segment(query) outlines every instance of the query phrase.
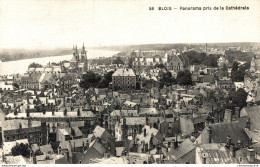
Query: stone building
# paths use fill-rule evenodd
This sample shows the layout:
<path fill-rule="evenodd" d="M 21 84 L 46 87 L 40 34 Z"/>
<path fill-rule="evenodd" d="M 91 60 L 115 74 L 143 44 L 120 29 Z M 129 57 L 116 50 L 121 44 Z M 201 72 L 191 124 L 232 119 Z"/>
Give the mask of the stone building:
<path fill-rule="evenodd" d="M 112 78 L 112 86 L 113 90 L 127 90 L 136 89 L 136 76 L 132 69 L 125 68 L 123 69 L 118 69 L 113 73 Z"/>
<path fill-rule="evenodd" d="M 22 139 L 28 139 L 29 143 L 32 144 L 44 145 L 47 144 L 47 127 L 46 122 L 42 122 L 42 123 L 39 121 L 25 120 L 17 119 L 15 120 L 6 120 L 2 127 L 3 133 L 3 137 L 6 142 L 14 141 Z"/>

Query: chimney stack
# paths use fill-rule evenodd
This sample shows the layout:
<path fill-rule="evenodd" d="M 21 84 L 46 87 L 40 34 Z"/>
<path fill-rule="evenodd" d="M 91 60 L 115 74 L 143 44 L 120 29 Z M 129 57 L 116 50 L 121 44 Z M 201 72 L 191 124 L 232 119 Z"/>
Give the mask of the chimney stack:
<path fill-rule="evenodd" d="M 89 143 L 90 142 L 86 141 L 85 146 L 85 150 L 89 149 Z"/>
<path fill-rule="evenodd" d="M 251 128 L 251 124 L 250 119 L 249 117 L 246 123 L 246 127 L 250 132 Z"/>
<path fill-rule="evenodd" d="M 31 119 L 28 119 L 28 127 L 31 128 L 32 127 L 32 123 Z"/>
<path fill-rule="evenodd" d="M 225 124 L 227 122 L 232 122 L 232 110 L 228 109 L 225 110 L 224 120 Z"/>
<path fill-rule="evenodd" d="M 232 157 L 235 157 L 235 149 L 234 144 L 231 144 L 230 147 L 230 153 Z"/>
<path fill-rule="evenodd" d="M 66 157 L 68 162 L 69 162 L 70 156 L 69 155 L 69 151 L 66 151 Z"/>
<path fill-rule="evenodd" d="M 33 164 L 37 164 L 36 155 L 34 153 L 33 158 Z"/>
<path fill-rule="evenodd" d="M 176 149 L 178 146 L 178 142 L 177 135 L 175 135 L 175 140 L 173 144 L 174 145 L 174 149 Z"/>
<path fill-rule="evenodd" d="M 26 112 L 26 116 L 29 117 L 30 117 L 30 112 L 27 108 Z"/>
<path fill-rule="evenodd" d="M 203 158 L 203 162 L 201 163 L 206 164 L 206 154 L 204 153 L 202 157 Z"/>
<path fill-rule="evenodd" d="M 64 112 L 64 116 L 67 116 L 67 109 L 65 108 Z"/>
<path fill-rule="evenodd" d="M 239 119 L 240 117 L 240 108 L 239 107 L 235 107 L 235 113 L 236 119 Z"/>
<path fill-rule="evenodd" d="M 227 142 L 226 140 L 227 143 L 226 144 L 228 148 L 230 147 L 231 143 L 231 139 L 229 135 L 227 137 Z"/>
<path fill-rule="evenodd" d="M 255 159 L 255 153 L 254 148 L 250 147 L 248 147 L 247 152 L 247 159 L 250 163 L 254 163 Z"/>

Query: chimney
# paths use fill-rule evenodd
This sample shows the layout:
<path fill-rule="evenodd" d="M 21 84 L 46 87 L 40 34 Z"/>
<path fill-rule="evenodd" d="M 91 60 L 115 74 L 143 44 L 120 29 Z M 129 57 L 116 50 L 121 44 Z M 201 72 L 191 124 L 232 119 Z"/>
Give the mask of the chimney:
<path fill-rule="evenodd" d="M 242 147 L 242 143 L 241 140 L 237 140 L 237 147 L 240 148 Z"/>
<path fill-rule="evenodd" d="M 36 155 L 34 153 L 33 158 L 33 164 L 37 164 Z"/>
<path fill-rule="evenodd" d="M 143 140 L 141 143 L 142 149 L 142 153 L 146 152 L 145 151 L 145 142 Z"/>
<path fill-rule="evenodd" d="M 202 156 L 202 160 L 203 158 L 202 163 L 205 164 L 206 164 L 206 156 L 205 152 Z"/>
<path fill-rule="evenodd" d="M 70 159 L 69 152 L 69 151 L 66 151 L 66 156 L 68 163 Z"/>
<path fill-rule="evenodd" d="M 22 129 L 22 125 L 23 124 L 19 123 L 19 129 Z"/>
<path fill-rule="evenodd" d="M 232 157 L 235 157 L 235 149 L 234 144 L 231 144 L 230 147 L 230 153 Z"/>
<path fill-rule="evenodd" d="M 227 122 L 231 122 L 232 120 L 232 110 L 228 109 L 225 110 L 224 120 L 225 124 Z"/>
<path fill-rule="evenodd" d="M 240 117 L 240 108 L 239 107 L 235 107 L 235 113 L 236 119 L 239 119 Z"/>
<path fill-rule="evenodd" d="M 29 117 L 30 117 L 30 112 L 27 108 L 26 112 L 26 116 Z"/>
<path fill-rule="evenodd" d="M 175 135 L 175 140 L 173 144 L 174 145 L 174 149 L 176 149 L 178 146 L 178 142 L 177 135 Z"/>
<path fill-rule="evenodd" d="M 254 148 L 250 147 L 248 147 L 247 152 L 247 159 L 249 162 L 250 163 L 254 163 L 255 159 L 255 153 Z"/>
<path fill-rule="evenodd" d="M 75 131 L 72 127 L 71 130 L 71 134 L 73 138 L 74 140 L 74 138 L 76 134 L 75 135 Z M 70 126 L 70 125 L 69 124 L 69 126 Z M 74 143 L 75 145 L 75 142 Z"/>
<path fill-rule="evenodd" d="M 67 116 L 67 109 L 65 108 L 64 112 L 64 116 Z"/>
<path fill-rule="evenodd" d="M 28 121 L 28 127 L 31 128 L 32 126 L 32 122 L 30 118 Z"/>
<path fill-rule="evenodd" d="M 145 113 L 146 121 L 146 125 L 150 124 L 149 123 L 149 121 L 147 113 Z"/>
<path fill-rule="evenodd" d="M 77 112 L 77 116 L 80 117 L 81 113 L 80 115 L 80 109 L 78 108 Z"/>
<path fill-rule="evenodd" d="M 212 134 L 214 133 L 212 132 L 212 128 L 207 126 L 205 129 L 206 129 L 205 140 L 204 141 L 205 143 L 211 143 L 212 142 Z M 204 135 L 203 136 L 204 136 Z M 204 138 L 204 137 L 203 137 Z"/>
<path fill-rule="evenodd" d="M 246 123 L 246 127 L 250 132 L 251 126 L 250 117 L 249 117 Z"/>
<path fill-rule="evenodd" d="M 63 105 L 65 108 L 65 97 L 63 97 Z"/>
<path fill-rule="evenodd" d="M 231 143 L 231 139 L 229 135 L 227 137 L 227 142 L 226 140 L 227 143 L 226 144 L 228 148 L 230 147 Z"/>
<path fill-rule="evenodd" d="M 86 141 L 85 146 L 85 150 L 88 150 L 89 148 L 89 143 L 90 142 Z"/>

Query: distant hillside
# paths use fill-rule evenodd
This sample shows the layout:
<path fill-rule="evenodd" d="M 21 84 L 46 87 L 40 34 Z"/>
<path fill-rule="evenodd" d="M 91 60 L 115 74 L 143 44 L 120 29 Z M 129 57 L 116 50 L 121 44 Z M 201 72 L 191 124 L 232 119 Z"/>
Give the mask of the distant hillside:
<path fill-rule="evenodd" d="M 200 47 L 205 47 L 206 45 L 206 43 L 176 43 L 174 44 L 150 44 L 132 45 L 118 45 L 110 46 L 96 47 L 92 47 L 95 49 L 99 49 L 114 50 L 121 51 L 138 50 L 144 50 L 142 51 L 149 50 L 165 50 L 178 49 L 182 50 L 185 46 L 188 50 L 189 48 Z M 236 42 L 232 43 L 207 43 L 207 47 L 210 48 L 220 48 L 225 49 L 229 47 L 245 46 L 248 47 L 260 47 L 260 43 L 250 42 Z"/>
<path fill-rule="evenodd" d="M 117 45 L 113 46 L 93 47 L 89 49 L 109 50 L 113 50 L 123 52 L 116 55 L 124 57 L 122 56 L 128 55 L 134 50 L 140 50 L 144 51 L 151 50 L 161 50 L 165 51 L 173 49 L 179 50 L 196 48 L 203 48 L 207 45 L 204 43 L 177 43 L 173 44 L 152 44 L 130 45 Z M 35 50 L 19 49 L 3 49 L 0 53 L 0 60 L 5 61 L 9 61 L 25 59 L 36 58 L 52 56 L 59 56 L 63 55 L 72 54 L 72 48 L 58 48 L 56 49 Z M 226 49 L 229 47 L 235 47 L 240 46 L 252 48 L 260 48 L 260 43 L 240 42 L 236 42 L 238 43 L 209 43 L 207 44 L 208 48 L 217 48 Z"/>
<path fill-rule="evenodd" d="M 17 49 L 5 49 L 1 51 L 0 52 L 0 60 L 5 61 L 9 61 L 25 59 L 36 58 L 44 57 L 55 56 L 60 56 L 70 54 L 72 54 L 72 49 L 64 48 L 58 48 L 60 49 L 44 50 L 35 50 Z"/>

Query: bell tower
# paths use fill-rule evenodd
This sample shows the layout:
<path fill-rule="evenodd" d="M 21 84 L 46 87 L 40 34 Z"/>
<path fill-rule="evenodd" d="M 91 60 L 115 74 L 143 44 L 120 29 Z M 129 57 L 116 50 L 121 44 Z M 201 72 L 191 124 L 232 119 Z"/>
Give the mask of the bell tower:
<path fill-rule="evenodd" d="M 81 54 L 81 62 L 84 63 L 84 71 L 87 71 L 88 69 L 88 65 L 87 52 L 85 48 L 84 43 L 83 44 Z"/>

